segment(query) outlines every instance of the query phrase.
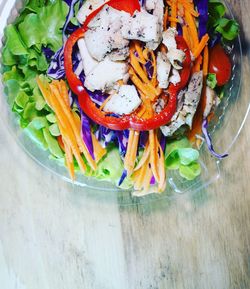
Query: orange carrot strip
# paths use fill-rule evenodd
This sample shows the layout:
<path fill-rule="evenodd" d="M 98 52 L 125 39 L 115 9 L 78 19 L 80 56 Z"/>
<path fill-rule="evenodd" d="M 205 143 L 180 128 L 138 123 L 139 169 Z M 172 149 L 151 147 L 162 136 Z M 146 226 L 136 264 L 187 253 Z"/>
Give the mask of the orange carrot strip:
<path fill-rule="evenodd" d="M 130 150 L 127 150 L 124 163 L 124 167 L 127 171 L 127 175 L 130 176 L 133 172 L 135 165 L 136 158 L 138 146 L 139 138 L 140 135 L 138 131 L 134 131 L 133 138 L 132 143 L 131 141 L 131 145 L 129 149 Z"/>
<path fill-rule="evenodd" d="M 139 171 L 139 173 L 136 179 L 135 178 L 135 182 L 134 186 L 135 190 L 141 190 L 142 188 L 143 179 L 145 178 L 145 175 L 147 171 L 149 168 L 149 159 L 148 159 Z"/>
<path fill-rule="evenodd" d="M 197 59 L 195 61 L 194 65 L 192 69 L 192 73 L 199 72 L 201 69 L 202 59 L 203 59 L 201 55 L 199 55 Z"/>
<path fill-rule="evenodd" d="M 100 110 L 104 110 L 103 109 L 110 99 L 112 98 L 113 94 L 112 94 L 108 96 L 104 101 L 100 107 Z"/>
<path fill-rule="evenodd" d="M 149 138 L 150 152 L 150 163 L 153 174 L 157 182 L 159 182 L 159 176 L 157 168 L 157 154 L 158 154 L 155 140 L 155 132 L 154 130 L 150 130 L 149 133 Z"/>
<path fill-rule="evenodd" d="M 195 10 L 193 4 L 191 3 L 189 3 L 185 0 L 177 0 L 183 5 L 186 11 L 187 10 L 192 16 L 197 17 L 199 17 L 199 13 Z"/>
<path fill-rule="evenodd" d="M 146 64 L 146 59 L 144 57 L 142 48 L 139 42 L 140 41 L 134 41 L 135 49 L 139 56 L 139 59 L 142 64 Z"/>
<path fill-rule="evenodd" d="M 200 55 L 207 44 L 209 39 L 209 35 L 207 34 L 205 34 L 202 38 L 200 42 L 197 47 L 196 47 L 194 51 L 193 56 L 196 58 Z"/>
<path fill-rule="evenodd" d="M 176 0 L 172 0 L 171 5 L 171 17 L 172 19 L 176 19 L 177 15 L 177 2 Z M 176 26 L 177 26 L 175 21 L 171 21 L 171 26 L 172 28 L 176 28 Z"/>
<path fill-rule="evenodd" d="M 177 18 L 169 17 L 168 19 L 170 22 L 181 23 L 181 21 Z"/>
<path fill-rule="evenodd" d="M 68 169 L 70 176 L 73 182 L 75 179 L 75 171 L 73 161 L 73 156 L 71 148 L 69 147 L 67 143 L 63 140 L 64 145 L 65 149 L 66 159 L 66 165 Z"/>
<path fill-rule="evenodd" d="M 141 159 L 135 168 L 134 171 L 138 171 L 145 163 L 149 157 L 150 151 L 149 145 L 148 142 L 145 148 Z"/>
<path fill-rule="evenodd" d="M 185 25 L 182 26 L 183 33 L 183 37 L 187 44 L 189 48 L 191 47 L 190 38 L 188 30 L 188 27 Z"/>
<path fill-rule="evenodd" d="M 151 99 L 153 100 L 155 99 L 157 95 L 148 88 L 150 87 L 146 87 L 148 86 L 142 83 L 142 82 L 136 74 L 132 68 L 130 68 L 129 71 L 131 81 L 133 82 L 135 86 Z"/>
<path fill-rule="evenodd" d="M 193 52 L 199 44 L 198 32 L 197 29 L 193 16 L 186 10 L 185 11 L 185 19 L 188 26 L 188 28 L 189 34 L 192 40 L 192 48 L 191 46 L 192 52 Z"/>
<path fill-rule="evenodd" d="M 81 137 L 75 121 L 75 119 L 72 115 L 72 114 L 69 107 L 68 109 L 63 99 L 59 97 L 61 96 L 60 95 L 56 87 L 52 84 L 50 86 L 51 90 L 55 97 L 55 100 L 57 100 L 56 106 L 60 107 L 60 109 L 65 116 L 68 120 L 71 127 L 75 136 L 75 137 L 80 149 L 84 154 L 89 164 L 93 170 L 96 170 L 97 167 L 95 162 L 91 156 L 86 146 Z"/>
<path fill-rule="evenodd" d="M 107 152 L 107 150 L 101 146 L 101 145 L 94 134 L 92 132 L 92 138 L 94 150 L 95 161 L 98 163 L 106 154 Z"/>
<path fill-rule="evenodd" d="M 203 74 L 205 78 L 208 74 L 209 58 L 209 53 L 208 46 L 205 46 L 203 58 Z"/>
<path fill-rule="evenodd" d="M 159 179 L 159 181 L 158 188 L 159 192 L 163 192 L 165 190 L 166 186 L 166 174 L 165 163 L 164 154 L 162 149 L 158 141 L 158 148 L 160 155 L 158 162 Z"/>
<path fill-rule="evenodd" d="M 60 93 L 62 98 L 64 99 L 65 103 L 69 108 L 70 106 L 70 102 L 69 98 L 67 85 L 66 85 L 65 81 L 61 80 L 62 81 L 52 81 L 52 83 L 56 85 Z"/>

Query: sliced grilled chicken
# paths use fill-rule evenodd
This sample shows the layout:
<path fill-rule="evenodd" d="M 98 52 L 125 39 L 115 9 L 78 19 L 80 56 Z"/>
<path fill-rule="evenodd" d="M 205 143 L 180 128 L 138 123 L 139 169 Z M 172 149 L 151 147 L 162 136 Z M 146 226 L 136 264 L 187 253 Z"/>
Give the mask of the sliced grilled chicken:
<path fill-rule="evenodd" d="M 94 59 L 90 54 L 88 50 L 84 39 L 80 39 L 78 42 L 78 45 L 82 61 L 83 67 L 83 69 L 86 76 L 88 74 L 100 63 Z"/>
<path fill-rule="evenodd" d="M 104 111 L 107 112 L 114 113 L 120 115 L 129 114 L 136 110 L 140 105 L 141 104 L 141 100 L 134 85 L 122 85 L 119 89 L 118 93 L 113 95 L 109 101 L 107 103 L 104 108 Z"/>
<path fill-rule="evenodd" d="M 121 32 L 123 25 L 123 23 L 127 23 L 130 16 L 128 13 L 114 9 L 106 5 L 104 7 L 90 23 L 89 22 L 88 28 L 89 28 L 85 34 L 85 39 L 86 45 L 92 57 L 101 62 L 107 55 L 113 51 L 119 51 L 119 60 L 124 60 L 128 57 L 129 53 L 128 49 L 129 41 L 123 37 Z"/>
<path fill-rule="evenodd" d="M 200 100 L 203 84 L 203 74 L 201 70 L 200 72 L 194 73 L 189 83 L 187 91 L 179 95 L 178 100 L 179 98 L 177 111 L 173 117 L 169 125 L 163 126 L 161 128 L 162 133 L 166 136 L 170 136 L 174 134 L 180 127 L 186 124 L 191 128 L 192 126 L 193 118 L 198 106 Z"/>
<path fill-rule="evenodd" d="M 167 56 L 173 67 L 178 70 L 182 69 L 182 63 L 185 57 L 185 52 L 183 50 L 171 48 L 167 53 Z"/>
<path fill-rule="evenodd" d="M 158 19 L 158 27 L 159 31 L 158 35 L 158 39 L 156 39 L 152 41 L 147 43 L 146 45 L 149 49 L 153 50 L 157 49 L 160 44 L 162 40 L 163 25 L 164 11 L 164 4 L 163 0 L 155 0 L 153 1 L 149 0 L 151 1 L 146 1 L 146 9 L 148 10 L 152 10 L 147 8 L 149 5 L 150 9 L 152 6 L 152 2 L 154 2 L 153 6 L 153 15 L 155 15 Z"/>
<path fill-rule="evenodd" d="M 84 85 L 87 88 L 91 91 L 97 90 L 108 91 L 112 89 L 115 84 L 118 80 L 127 80 L 127 78 L 128 64 L 124 62 L 116 62 L 112 61 L 108 58 L 106 58 L 96 66 L 95 67 L 86 77 Z"/>
<path fill-rule="evenodd" d="M 179 83 L 181 80 L 180 74 L 179 71 L 174 68 L 172 70 L 172 74 L 169 79 L 169 81 L 175 85 Z"/>
<path fill-rule="evenodd" d="M 160 35 L 160 30 L 159 26 L 158 17 L 154 15 L 152 15 L 143 9 L 141 12 L 135 12 L 135 13 L 123 27 L 122 30 L 122 34 L 124 38 L 131 40 L 139 40 L 145 42 L 156 41 L 159 39 Z"/>
<path fill-rule="evenodd" d="M 171 69 L 171 64 L 168 59 L 166 53 L 160 52 L 158 52 L 157 57 L 157 78 L 159 82 L 159 87 L 165 89 L 169 86 L 169 77 Z"/>
<path fill-rule="evenodd" d="M 177 30 L 174 28 L 168 28 L 167 30 L 163 32 L 163 41 L 162 41 L 165 46 L 166 46 L 168 50 L 175 49 L 177 49 L 177 44 L 175 38 L 175 37 L 177 34 Z"/>
<path fill-rule="evenodd" d="M 78 13 L 76 17 L 78 21 L 82 24 L 83 24 L 88 16 L 94 11 L 100 7 L 105 3 L 109 1 L 107 0 L 86 0 L 83 4 Z"/>

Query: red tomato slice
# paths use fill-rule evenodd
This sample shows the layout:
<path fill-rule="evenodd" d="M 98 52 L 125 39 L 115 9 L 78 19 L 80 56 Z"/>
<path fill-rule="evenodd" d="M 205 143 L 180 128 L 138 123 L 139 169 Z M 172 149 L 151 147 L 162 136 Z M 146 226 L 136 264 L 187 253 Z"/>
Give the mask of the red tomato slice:
<path fill-rule="evenodd" d="M 231 76 L 232 66 L 230 59 L 230 58 L 226 53 L 222 46 L 220 44 L 216 44 L 210 51 L 209 72 L 209 73 L 213 73 L 216 74 L 217 81 L 217 85 L 219 86 L 223 86 L 224 85 L 229 81 Z"/>

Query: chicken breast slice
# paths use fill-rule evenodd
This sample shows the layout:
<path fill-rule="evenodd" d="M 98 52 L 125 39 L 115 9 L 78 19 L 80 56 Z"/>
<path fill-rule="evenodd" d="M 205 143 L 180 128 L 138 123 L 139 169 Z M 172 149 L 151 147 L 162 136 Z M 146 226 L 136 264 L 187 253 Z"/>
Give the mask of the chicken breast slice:
<path fill-rule="evenodd" d="M 78 41 L 78 45 L 82 61 L 83 67 L 83 69 L 86 76 L 88 74 L 100 63 L 92 57 L 89 52 L 86 45 L 84 38 L 83 38 Z"/>
<path fill-rule="evenodd" d="M 165 89 L 169 86 L 169 77 L 171 69 L 171 64 L 168 59 L 166 53 L 160 52 L 158 52 L 157 57 L 157 78 L 159 83 L 159 87 Z"/>
<path fill-rule="evenodd" d="M 151 1 L 146 1 L 146 9 L 148 10 L 152 10 L 150 9 L 153 5 L 153 15 L 155 15 L 158 19 L 158 38 L 154 40 L 147 43 L 146 45 L 149 49 L 154 50 L 156 50 L 160 44 L 162 40 L 163 25 L 164 11 L 164 4 L 163 0 L 155 0 L 153 1 L 149 0 Z M 153 2 L 155 3 L 152 3 Z"/>
<path fill-rule="evenodd" d="M 163 126 L 161 128 L 162 133 L 166 136 L 171 136 L 182 126 L 186 124 L 191 128 L 192 126 L 193 118 L 197 109 L 200 100 L 203 84 L 203 73 L 202 71 L 194 73 L 189 83 L 188 88 L 186 92 L 180 92 L 183 94 L 179 94 L 178 101 L 178 106 L 177 111 L 174 116 L 173 116 L 169 125 Z"/>
<path fill-rule="evenodd" d="M 167 52 L 167 56 L 172 65 L 175 69 L 179 70 L 183 68 L 182 66 L 182 62 L 184 61 L 185 56 L 185 52 L 179 49 L 176 49 L 172 48 Z"/>
<path fill-rule="evenodd" d="M 171 27 L 169 28 L 165 31 L 163 33 L 163 41 L 162 41 L 165 46 L 166 46 L 168 50 L 175 49 L 177 49 L 177 45 L 175 37 L 177 34 L 177 30 L 175 28 L 171 28 Z"/>
<path fill-rule="evenodd" d="M 174 68 L 172 70 L 172 74 L 169 79 L 169 82 L 173 83 L 174 85 L 178 84 L 181 80 L 180 74 L 179 71 Z"/>
<path fill-rule="evenodd" d="M 104 91 L 108 91 L 112 89 L 115 84 L 118 80 L 123 80 L 124 78 L 125 82 L 127 78 L 128 66 L 125 62 L 115 62 L 109 59 L 110 58 L 106 58 L 96 66 L 95 67 L 90 73 L 86 75 L 85 84 L 84 82 L 85 87 L 91 91 L 99 90 Z"/>
<path fill-rule="evenodd" d="M 141 104 L 141 100 L 136 89 L 134 85 L 121 85 L 119 89 L 118 93 L 113 95 L 109 101 L 107 103 L 104 108 L 104 111 L 107 112 L 114 113 L 120 115 L 129 114 L 136 110 L 140 105 Z"/>
<path fill-rule="evenodd" d="M 142 12 L 135 12 L 135 13 L 123 27 L 122 30 L 122 34 L 124 38 L 131 40 L 139 40 L 145 42 L 156 41 L 159 39 L 160 35 L 160 31 L 159 26 L 158 19 L 155 15 L 151 15 L 151 14 L 144 10 L 140 11 Z"/>
<path fill-rule="evenodd" d="M 85 39 L 86 45 L 92 57 L 98 61 L 102 61 L 105 57 L 113 51 L 119 51 L 119 60 L 124 60 L 128 57 L 129 53 L 128 47 L 129 41 L 123 37 L 121 31 L 123 27 L 123 23 L 127 23 L 130 16 L 128 13 L 114 9 L 106 5 L 104 7 L 97 15 L 88 25 L 88 30 L 85 34 Z"/>
<path fill-rule="evenodd" d="M 79 11 L 78 12 L 76 17 L 78 21 L 82 24 L 83 24 L 88 16 L 94 11 L 99 8 L 109 0 L 86 0 L 83 4 Z"/>

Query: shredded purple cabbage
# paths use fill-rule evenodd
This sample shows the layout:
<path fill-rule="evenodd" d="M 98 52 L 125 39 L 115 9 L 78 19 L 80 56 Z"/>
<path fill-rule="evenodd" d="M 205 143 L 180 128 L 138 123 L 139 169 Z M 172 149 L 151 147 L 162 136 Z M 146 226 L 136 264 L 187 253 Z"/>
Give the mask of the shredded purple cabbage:
<path fill-rule="evenodd" d="M 146 0 L 139 0 L 141 7 L 144 7 L 145 5 Z"/>
<path fill-rule="evenodd" d="M 48 47 L 44 47 L 43 45 L 42 50 L 42 51 L 45 56 L 48 62 L 49 61 L 50 62 L 54 54 L 56 54 Z"/>
<path fill-rule="evenodd" d="M 92 158 L 95 159 L 94 152 L 92 137 L 91 132 L 90 120 L 83 112 L 81 108 L 77 99 L 76 97 L 75 102 L 79 110 L 81 118 L 81 135 L 84 142 Z"/>
<path fill-rule="evenodd" d="M 145 66 L 149 79 L 152 79 L 153 75 L 154 68 L 153 67 L 151 60 L 148 60 L 145 65 Z"/>
<path fill-rule="evenodd" d="M 212 142 L 211 136 L 210 135 L 208 131 L 208 120 L 206 119 L 204 119 L 202 125 L 202 131 L 209 150 L 213 156 L 221 160 L 222 159 L 228 156 L 228 154 L 226 153 L 222 154 L 222 155 L 215 152 Z"/>
<path fill-rule="evenodd" d="M 198 30 L 200 40 L 207 32 L 208 14 L 208 0 L 195 0 L 195 4 L 199 13 L 199 28 Z"/>
<path fill-rule="evenodd" d="M 178 22 L 177 27 L 177 31 L 179 36 L 182 36 L 183 34 L 182 27 Z"/>
<path fill-rule="evenodd" d="M 124 170 L 120 179 L 118 183 L 118 186 L 122 186 L 121 185 L 127 176 L 127 172 L 128 171 Z"/>

